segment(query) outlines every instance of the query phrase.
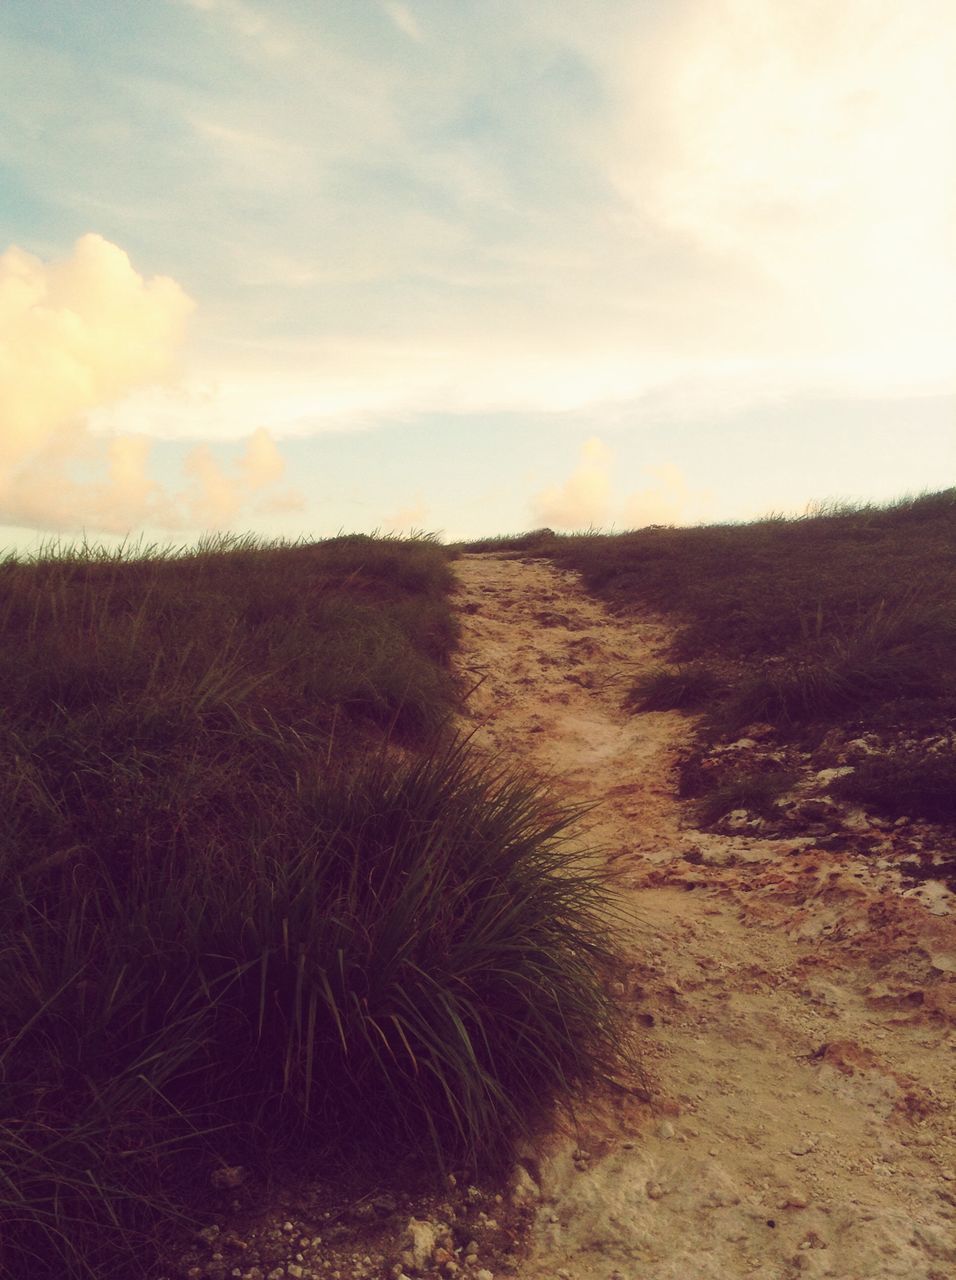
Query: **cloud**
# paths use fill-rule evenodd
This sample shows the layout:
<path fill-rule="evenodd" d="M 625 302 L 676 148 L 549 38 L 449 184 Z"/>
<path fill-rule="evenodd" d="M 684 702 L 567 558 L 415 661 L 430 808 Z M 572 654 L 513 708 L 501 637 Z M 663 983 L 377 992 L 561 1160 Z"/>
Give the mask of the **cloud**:
<path fill-rule="evenodd" d="M 265 429 L 260 428 L 249 437 L 244 451 L 231 468 L 223 467 L 208 445 L 199 445 L 188 454 L 184 464 L 184 471 L 190 481 L 185 490 L 173 500 L 173 513 L 167 519 L 190 528 L 221 529 L 232 527 L 244 511 L 257 510 L 272 514 L 302 509 L 305 499 L 295 489 L 261 499 L 262 491 L 272 489 L 283 477 L 286 465 L 273 439 Z"/>
<path fill-rule="evenodd" d="M 654 524 L 676 525 L 700 522 L 706 519 L 713 505 L 713 496 L 708 490 L 691 490 L 682 471 L 673 464 L 666 463 L 658 466 L 649 466 L 644 469 L 650 481 L 646 486 L 631 493 L 625 500 L 621 509 L 620 523 L 623 528 L 641 528 Z"/>
<path fill-rule="evenodd" d="M 256 6 L 244 0 L 178 0 L 183 6 L 218 17 L 230 30 L 258 52 L 263 52 L 271 58 L 285 58 L 294 51 L 295 43 L 291 34 L 281 29 L 263 7 Z"/>
<path fill-rule="evenodd" d="M 396 0 L 383 0 L 383 9 L 398 29 L 417 42 L 422 42 L 423 36 L 419 23 L 413 12 L 404 4 L 400 3 Z"/>
<path fill-rule="evenodd" d="M 305 507 L 305 497 L 295 489 L 275 490 L 285 471 L 285 462 L 269 434 L 261 429 L 249 437 L 241 454 L 231 463 L 223 463 L 208 445 L 196 445 L 185 457 L 182 468 L 184 481 L 178 488 L 159 484 L 149 472 L 153 442 L 141 436 L 123 436 L 108 440 L 87 440 L 79 455 L 97 475 L 77 481 L 70 465 L 77 460 L 71 452 L 49 453 L 30 461 L 17 472 L 15 485 L 0 496 L 0 522 L 63 532 L 80 530 L 123 535 L 147 527 L 171 531 L 233 529 L 239 519 L 255 515 L 285 514 Z"/>
<path fill-rule="evenodd" d="M 81 237 L 67 259 L 48 264 L 14 246 L 0 256 L 0 521 L 29 527 L 126 533 L 146 525 L 170 529 L 227 527 L 246 509 L 290 510 L 303 502 L 298 493 L 270 493 L 283 477 L 285 464 L 271 435 L 261 427 L 249 433 L 244 451 L 231 468 L 224 467 L 206 445 L 194 448 L 185 461 L 186 485 L 175 491 L 162 486 L 150 475 L 151 438 L 118 429 L 129 417 L 129 393 L 167 379 L 194 305 L 178 283 L 167 277 L 142 278 L 122 250 L 96 234 Z M 106 438 L 92 434 L 87 424 L 90 411 L 116 404 L 116 430 Z"/>
<path fill-rule="evenodd" d="M 424 529 L 429 509 L 420 496 L 414 503 L 404 507 L 385 517 L 383 523 L 385 528 L 394 533 L 407 532 Z"/>
<path fill-rule="evenodd" d="M 956 337 L 956 262 L 952 230 L 956 208 L 956 119 L 949 104 L 956 65 L 956 34 L 949 0 L 902 7 L 877 0 L 847 0 L 836 9 L 824 0 L 772 5 L 761 0 L 679 0 L 658 22 L 603 51 L 615 89 L 616 117 L 593 146 L 611 180 L 637 218 L 682 239 L 689 249 L 731 267 L 741 290 L 763 291 L 764 336 L 745 332 L 737 306 L 723 305 L 724 341 L 735 334 L 775 365 L 781 382 L 799 381 L 857 389 L 953 380 L 952 344 Z M 713 315 L 715 298 L 701 291 L 700 307 Z"/>
<path fill-rule="evenodd" d="M 559 529 L 579 529 L 604 524 L 610 509 L 611 481 L 610 477 L 611 451 L 597 437 L 585 441 L 577 467 L 562 485 L 550 487 L 532 498 L 532 510 L 536 524 Z"/>
<path fill-rule="evenodd" d="M 630 493 L 620 502 L 614 499 L 612 480 L 614 454 L 600 439 L 593 437 L 585 442 L 577 465 L 565 482 L 537 494 L 531 503 L 534 522 L 538 525 L 560 529 L 578 529 L 611 525 L 626 528 L 639 528 L 654 524 L 687 524 L 704 520 L 713 507 L 713 496 L 708 490 L 691 489 L 681 469 L 670 463 L 644 466 L 643 471 L 649 483 Z"/>
<path fill-rule="evenodd" d="M 90 233 L 78 239 L 69 258 L 48 264 L 14 246 L 0 256 L 0 490 L 16 467 L 47 448 L 58 434 L 77 430 L 79 416 L 94 407 L 116 401 L 137 386 L 162 380 L 168 373 L 194 303 L 174 280 L 161 276 L 146 280 L 133 269 L 127 254 L 100 236 Z"/>
<path fill-rule="evenodd" d="M 260 428 L 250 437 L 245 452 L 238 463 L 238 472 L 241 485 L 251 493 L 272 486 L 282 478 L 285 470 L 285 463 L 273 439 L 265 429 Z"/>

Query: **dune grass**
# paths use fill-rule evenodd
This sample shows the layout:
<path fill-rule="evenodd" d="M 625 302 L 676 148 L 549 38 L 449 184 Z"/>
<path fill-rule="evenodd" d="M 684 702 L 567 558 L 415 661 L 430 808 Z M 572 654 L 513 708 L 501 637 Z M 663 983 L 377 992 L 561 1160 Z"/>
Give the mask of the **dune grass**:
<path fill-rule="evenodd" d="M 724 688 L 724 683 L 719 674 L 710 666 L 698 661 L 672 666 L 661 666 L 649 672 L 632 686 L 625 700 L 625 705 L 635 710 L 642 711 L 678 709 L 694 710 L 705 705 Z"/>
<path fill-rule="evenodd" d="M 266 1164 L 305 1152 L 330 1164 L 385 1151 L 488 1168 L 505 1160 L 515 1136 L 550 1100 L 608 1070 L 620 1052 L 619 1029 L 600 977 L 610 958 L 611 898 L 602 876 L 576 852 L 574 814 L 521 778 L 481 763 L 444 728 L 457 696 L 447 663 L 457 630 L 448 605 L 448 556 L 434 542 L 345 538 L 322 544 L 279 546 L 234 539 L 178 554 L 66 552 L 0 565 L 0 814 L 0 1268 L 12 1275 L 109 1277 L 142 1274 L 162 1230 L 201 1201 L 216 1163 Z"/>
<path fill-rule="evenodd" d="M 836 779 L 829 785 L 834 796 L 862 804 L 893 819 L 904 816 L 951 823 L 956 822 L 956 751 L 952 742 L 945 746 L 927 750 L 921 743 L 900 747 L 857 763 L 852 773 Z"/>
<path fill-rule="evenodd" d="M 785 732 L 830 724 L 858 713 L 869 715 L 892 706 L 902 722 L 956 712 L 956 488 L 884 505 L 834 506 L 800 518 L 772 517 L 750 523 L 679 528 L 653 527 L 625 534 L 537 538 L 534 551 L 582 573 L 586 585 L 618 609 L 651 606 L 671 613 L 679 622 L 673 669 L 659 673 L 652 684 L 632 691 L 631 705 L 660 705 L 676 696 L 708 710 L 714 731 L 733 732 L 752 721 L 769 721 Z M 706 674 L 689 681 L 688 672 L 702 673 L 716 663 L 726 680 L 712 679 L 705 694 Z"/>

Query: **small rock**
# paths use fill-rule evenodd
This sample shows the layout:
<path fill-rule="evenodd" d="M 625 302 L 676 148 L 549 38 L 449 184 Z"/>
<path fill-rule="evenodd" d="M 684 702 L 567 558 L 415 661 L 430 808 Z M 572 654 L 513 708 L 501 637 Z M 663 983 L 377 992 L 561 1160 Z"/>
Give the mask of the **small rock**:
<path fill-rule="evenodd" d="M 809 1202 L 807 1196 L 801 1193 L 795 1192 L 788 1192 L 779 1203 L 779 1209 L 785 1209 L 789 1208 L 798 1209 L 803 1209 L 807 1208 Z"/>
<path fill-rule="evenodd" d="M 527 1202 L 533 1202 L 540 1199 L 540 1188 L 524 1165 L 518 1164 L 514 1170 L 510 1182 L 512 1203 L 516 1205 Z"/>
<path fill-rule="evenodd" d="M 847 776 L 855 771 L 854 767 L 849 765 L 822 769 L 814 775 L 814 780 L 821 785 L 825 786 L 834 780 L 841 777 Z"/>
<path fill-rule="evenodd" d="M 675 1135 L 676 1131 L 674 1125 L 669 1121 L 665 1119 L 657 1126 L 657 1135 L 663 1139 L 672 1139 Z"/>
<path fill-rule="evenodd" d="M 494 1275 L 489 1269 L 481 1268 L 476 1275 L 476 1280 L 494 1280 Z"/>
<path fill-rule="evenodd" d="M 436 1248 L 436 1230 L 433 1224 L 411 1217 L 405 1232 L 404 1249 L 401 1255 L 402 1264 L 418 1271 L 424 1271 L 431 1260 Z"/>
<path fill-rule="evenodd" d="M 224 1166 L 213 1171 L 210 1177 L 211 1185 L 219 1189 L 233 1189 L 241 1186 L 246 1179 L 247 1174 L 244 1168 L 240 1166 Z"/>
<path fill-rule="evenodd" d="M 646 1193 L 648 1198 L 652 1200 L 659 1200 L 664 1196 L 664 1191 L 661 1185 L 654 1181 L 649 1181 L 646 1185 Z"/>
<path fill-rule="evenodd" d="M 804 1137 L 790 1146 L 790 1153 L 795 1156 L 803 1156 L 811 1153 L 817 1145 L 818 1139 L 811 1135 L 804 1135 Z"/>
<path fill-rule="evenodd" d="M 852 809 L 842 817 L 842 825 L 845 829 L 858 832 L 866 832 L 870 830 L 870 821 L 865 812 L 861 809 Z"/>

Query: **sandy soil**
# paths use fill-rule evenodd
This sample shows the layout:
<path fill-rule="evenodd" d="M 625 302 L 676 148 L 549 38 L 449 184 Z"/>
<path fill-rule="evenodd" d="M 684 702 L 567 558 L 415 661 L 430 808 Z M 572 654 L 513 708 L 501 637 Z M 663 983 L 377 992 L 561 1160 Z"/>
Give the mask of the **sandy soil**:
<path fill-rule="evenodd" d="M 649 1105 L 626 1093 L 592 1099 L 569 1130 L 546 1135 L 530 1166 L 541 1182 L 525 1189 L 539 1201 L 530 1257 L 519 1267 L 522 1280 L 733 1280 L 737 1277 L 941 1280 L 956 1276 L 956 1061 L 951 1030 L 956 1014 L 956 916 L 900 894 L 898 880 L 861 855 L 818 851 L 809 839 L 771 840 L 696 832 L 675 793 L 675 760 L 691 739 L 692 721 L 678 712 L 626 715 L 620 701 L 631 680 L 665 650 L 670 633 L 659 617 L 615 618 L 584 593 L 576 577 L 544 562 L 489 555 L 463 557 L 457 564 L 464 635 L 460 669 L 477 686 L 468 701 L 476 743 L 541 772 L 569 799 L 596 802 L 589 838 L 600 846 L 639 922 L 623 941 L 629 971 L 617 994 L 631 1012 L 653 1100 Z"/>

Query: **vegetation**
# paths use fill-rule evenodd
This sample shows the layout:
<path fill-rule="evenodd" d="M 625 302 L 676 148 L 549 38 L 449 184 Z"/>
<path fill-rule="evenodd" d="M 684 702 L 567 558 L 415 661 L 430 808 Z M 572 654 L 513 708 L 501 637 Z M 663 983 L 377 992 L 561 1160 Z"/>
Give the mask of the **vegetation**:
<path fill-rule="evenodd" d="M 724 781 L 708 792 L 698 803 L 698 819 L 704 825 L 710 825 L 737 808 L 767 818 L 774 817 L 776 800 L 793 786 L 797 776 L 793 771 L 776 770 L 768 773 L 741 774 Z"/>
<path fill-rule="evenodd" d="M 831 792 L 838 797 L 854 801 L 891 817 L 910 816 L 938 822 L 956 822 L 956 752 L 951 744 L 946 748 L 934 751 L 916 746 L 900 748 L 858 763 L 852 773 L 836 779 L 830 785 Z"/>
<path fill-rule="evenodd" d="M 487 1168 L 506 1157 L 517 1130 L 548 1100 L 610 1068 L 621 1039 L 599 977 L 609 958 L 611 905 L 602 877 L 574 851 L 575 814 L 512 774 L 481 764 L 443 731 L 456 694 L 447 664 L 456 633 L 447 598 L 449 557 L 434 542 L 344 538 L 313 546 L 221 541 L 176 555 L 68 551 L 0 564 L 0 883 L 0 1270 L 12 1275 L 109 1277 L 141 1273 L 160 1226 L 197 1203 L 217 1163 L 269 1161 L 302 1149 L 327 1162 L 388 1148 Z"/>
<path fill-rule="evenodd" d="M 691 710 L 698 708 L 705 704 L 724 687 L 724 682 L 713 668 L 701 662 L 694 662 L 672 667 L 664 666 L 652 671 L 633 685 L 626 700 L 626 705 L 638 711 L 681 709 Z"/>
<path fill-rule="evenodd" d="M 674 659 L 681 665 L 673 677 L 662 675 L 631 693 L 635 708 L 670 696 L 704 699 L 699 679 L 687 680 L 688 664 L 697 673 L 716 663 L 734 678 L 712 682 L 705 699 L 714 731 L 732 732 L 754 720 L 767 720 L 786 732 L 831 724 L 851 714 L 884 712 L 889 702 L 900 722 L 956 711 L 956 488 L 882 506 L 838 506 L 798 518 L 772 517 L 747 524 L 687 528 L 655 527 L 624 534 L 539 538 L 534 550 L 582 573 L 587 586 L 621 610 L 649 606 L 670 612 L 681 621 Z"/>

